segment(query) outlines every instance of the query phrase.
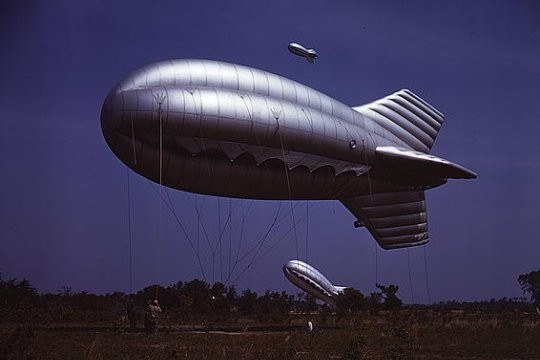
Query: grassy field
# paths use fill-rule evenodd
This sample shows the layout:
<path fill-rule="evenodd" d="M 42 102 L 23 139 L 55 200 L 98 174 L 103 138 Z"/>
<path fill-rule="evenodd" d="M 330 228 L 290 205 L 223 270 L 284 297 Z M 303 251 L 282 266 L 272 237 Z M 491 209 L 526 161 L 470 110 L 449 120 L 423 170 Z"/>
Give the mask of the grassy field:
<path fill-rule="evenodd" d="M 141 328 L 134 332 L 127 331 L 126 324 L 119 322 L 112 324 L 89 323 L 41 324 L 0 324 L 0 359 L 487 359 L 540 359 L 540 322 L 535 315 L 512 312 L 504 313 L 493 313 L 449 311 L 443 313 L 426 310 L 420 311 L 403 311 L 349 316 L 323 315 L 291 315 L 279 321 L 261 323 L 249 318 L 240 318 L 221 323 L 193 324 L 178 324 L 165 315 L 157 334 L 145 334 Z M 304 327 L 309 318 L 315 323 L 314 335 L 307 334 Z"/>

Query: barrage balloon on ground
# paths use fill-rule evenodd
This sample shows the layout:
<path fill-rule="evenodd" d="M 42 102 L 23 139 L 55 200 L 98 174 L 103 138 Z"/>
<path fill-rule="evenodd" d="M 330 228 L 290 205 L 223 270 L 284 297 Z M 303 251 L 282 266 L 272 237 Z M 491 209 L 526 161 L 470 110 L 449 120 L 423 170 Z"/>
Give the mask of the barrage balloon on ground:
<path fill-rule="evenodd" d="M 287 264 L 283 266 L 283 271 L 286 278 L 293 284 L 300 289 L 330 305 L 335 304 L 335 297 L 344 291 L 347 287 L 333 285 L 325 276 L 312 266 L 300 260 L 290 260 Z"/>
<path fill-rule="evenodd" d="M 239 198 L 285 200 L 339 200 L 372 235 L 382 248 L 391 249 L 425 244 L 429 239 L 424 191 L 443 184 L 450 178 L 476 178 L 474 172 L 429 153 L 444 120 L 440 112 L 409 90 L 402 90 L 369 104 L 352 108 L 307 86 L 268 72 L 244 66 L 208 60 L 170 60 L 147 65 L 129 75 L 111 90 L 102 106 L 101 123 L 103 134 L 109 146 L 120 160 L 139 174 L 169 187 L 196 193 Z"/>

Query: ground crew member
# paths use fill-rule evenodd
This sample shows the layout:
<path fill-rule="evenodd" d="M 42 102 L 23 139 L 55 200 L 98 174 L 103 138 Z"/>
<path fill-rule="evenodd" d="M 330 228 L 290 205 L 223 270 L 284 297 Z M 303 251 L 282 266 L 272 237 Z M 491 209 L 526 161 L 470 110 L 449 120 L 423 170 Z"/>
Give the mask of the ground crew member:
<path fill-rule="evenodd" d="M 159 315 L 162 311 L 162 310 L 157 299 L 152 300 L 148 300 L 146 309 L 145 320 L 145 328 L 148 333 L 153 333 L 157 332 L 158 320 Z"/>

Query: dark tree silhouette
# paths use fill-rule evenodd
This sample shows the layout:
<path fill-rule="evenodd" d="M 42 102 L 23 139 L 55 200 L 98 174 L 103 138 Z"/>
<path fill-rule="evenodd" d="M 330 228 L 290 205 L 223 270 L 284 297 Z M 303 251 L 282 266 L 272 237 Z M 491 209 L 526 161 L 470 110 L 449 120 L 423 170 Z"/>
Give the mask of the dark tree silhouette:
<path fill-rule="evenodd" d="M 25 279 L 18 281 L 15 279 L 3 280 L 0 273 L 0 306 L 11 306 L 18 303 L 25 301 L 30 301 L 37 297 L 37 291 L 31 285 L 29 281 Z"/>
<path fill-rule="evenodd" d="M 344 291 L 336 296 L 336 310 L 339 312 L 355 311 L 364 310 L 367 305 L 367 301 L 363 294 L 357 290 L 353 288 L 345 288 Z"/>
<path fill-rule="evenodd" d="M 255 307 L 257 300 L 257 293 L 252 291 L 248 288 L 242 292 L 242 295 L 239 300 L 239 304 L 241 309 L 246 313 L 253 313 L 255 309 Z"/>
<path fill-rule="evenodd" d="M 536 306 L 540 306 L 540 270 L 536 270 L 526 274 L 523 274 L 518 277 L 518 281 L 522 289 L 524 294 L 530 294 L 530 299 Z"/>
<path fill-rule="evenodd" d="M 183 292 L 186 296 L 190 297 L 193 301 L 193 310 L 203 313 L 211 311 L 211 301 L 212 297 L 210 289 L 209 284 L 201 280 L 196 279 L 189 282 L 185 283 Z"/>
<path fill-rule="evenodd" d="M 402 301 L 398 298 L 396 294 L 400 286 L 394 285 L 390 285 L 386 286 L 379 284 L 375 286 L 381 290 L 381 295 L 384 301 L 383 304 L 384 308 L 389 309 L 394 309 L 402 307 Z"/>

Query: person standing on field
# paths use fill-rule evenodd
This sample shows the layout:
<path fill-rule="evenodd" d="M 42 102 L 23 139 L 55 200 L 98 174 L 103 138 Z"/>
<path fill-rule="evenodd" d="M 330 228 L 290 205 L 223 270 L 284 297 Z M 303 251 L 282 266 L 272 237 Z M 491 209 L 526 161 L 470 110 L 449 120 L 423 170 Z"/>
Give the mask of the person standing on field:
<path fill-rule="evenodd" d="M 157 332 L 159 314 L 163 311 L 162 310 L 157 299 L 152 300 L 148 300 L 145 317 L 145 328 L 148 333 L 153 333 Z"/>

